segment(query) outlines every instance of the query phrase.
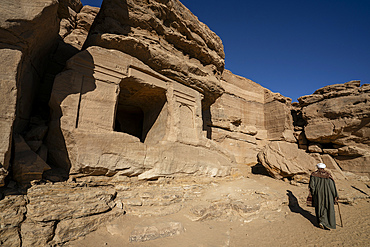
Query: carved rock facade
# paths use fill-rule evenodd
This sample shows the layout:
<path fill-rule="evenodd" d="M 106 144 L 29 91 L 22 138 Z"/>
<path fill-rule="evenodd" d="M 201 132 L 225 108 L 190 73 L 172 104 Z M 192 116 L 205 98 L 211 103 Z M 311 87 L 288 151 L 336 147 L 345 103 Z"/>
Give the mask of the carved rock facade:
<path fill-rule="evenodd" d="M 161 75 L 151 69 L 139 60 L 131 56 L 115 50 L 109 50 L 99 47 L 91 47 L 68 60 L 67 70 L 58 76 L 55 80 L 50 102 L 53 113 L 48 136 L 48 145 L 51 157 L 62 169 L 70 169 L 69 174 L 94 175 L 113 175 L 118 172 L 122 175 L 151 179 L 160 176 L 179 174 L 222 176 L 228 175 L 232 161 L 229 156 L 209 140 L 204 137 L 202 130 L 202 95 L 197 91 Z"/>

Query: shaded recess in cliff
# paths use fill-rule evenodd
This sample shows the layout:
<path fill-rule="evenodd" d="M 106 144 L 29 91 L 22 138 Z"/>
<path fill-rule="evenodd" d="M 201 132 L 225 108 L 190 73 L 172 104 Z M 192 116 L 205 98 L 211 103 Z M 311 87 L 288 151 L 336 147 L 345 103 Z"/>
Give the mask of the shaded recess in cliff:
<path fill-rule="evenodd" d="M 59 25 L 57 16 L 58 2 L 54 0 L 41 0 L 31 1 L 22 0 L 20 1 L 0 1 L 0 56 L 2 63 L 0 70 L 0 90 L 1 94 L 0 113 L 0 184 L 2 187 L 4 178 L 8 173 L 11 156 L 15 156 L 11 153 L 12 145 L 13 133 L 23 133 L 28 130 L 33 108 L 33 103 L 35 99 L 35 95 L 42 79 L 48 60 L 48 54 L 55 48 Z"/>
<path fill-rule="evenodd" d="M 166 93 L 164 89 L 143 83 L 135 78 L 130 77 L 122 80 L 120 84 L 120 92 L 118 96 L 114 130 L 129 134 L 139 138 L 143 142 L 144 142 L 148 133 L 158 118 L 166 102 Z"/>

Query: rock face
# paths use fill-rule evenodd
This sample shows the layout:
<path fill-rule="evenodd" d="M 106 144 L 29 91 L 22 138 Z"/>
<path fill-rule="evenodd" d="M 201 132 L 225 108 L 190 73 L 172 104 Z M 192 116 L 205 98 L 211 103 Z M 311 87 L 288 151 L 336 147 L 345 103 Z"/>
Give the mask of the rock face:
<path fill-rule="evenodd" d="M 15 135 L 14 138 L 15 153 L 14 158 L 14 162 L 12 167 L 13 171 L 13 177 L 18 183 L 23 184 L 27 184 L 34 180 L 41 180 L 44 171 L 49 170 L 50 168 L 41 157 L 34 152 L 24 140 L 20 135 Z"/>
<path fill-rule="evenodd" d="M 370 156 L 370 84 L 365 84 L 361 86 L 359 81 L 351 81 L 346 83 L 327 86 L 318 90 L 313 94 L 299 98 L 300 105 L 302 108 L 302 116 L 306 123 L 304 129 L 304 133 L 306 138 L 312 148 L 308 151 L 321 153 L 330 154 L 343 170 L 366 175 L 370 175 L 370 168 L 369 164 Z"/>
<path fill-rule="evenodd" d="M 234 155 L 237 163 L 253 165 L 257 163 L 257 153 L 271 140 L 278 140 L 295 141 L 293 134 L 293 126 L 290 113 L 290 99 L 269 91 L 258 84 L 248 79 L 233 74 L 229 71 L 225 70 L 222 76 L 221 83 L 226 92 L 212 104 L 209 111 L 205 111 L 203 117 L 206 125 L 207 137 L 219 143 L 225 149 Z"/>
<path fill-rule="evenodd" d="M 22 221 L 24 221 L 24 215 L 27 211 L 26 206 L 26 201 L 23 195 L 19 195 L 15 196 L 7 196 L 0 201 L 0 218 L 1 222 L 0 227 L 0 242 L 2 246 L 20 246 L 21 242 L 19 236 L 19 228 Z"/>
<path fill-rule="evenodd" d="M 134 0 L 122 2 L 117 0 L 106 0 L 94 23 L 99 8 L 84 6 L 78 1 L 61 1 L 58 8 L 55 2 L 45 0 L 29 5 L 22 2 L 20 6 L 31 6 L 32 11 L 28 12 L 22 25 L 12 25 L 4 14 L 2 25 L 10 30 L 8 34 L 18 32 L 22 34 L 25 28 L 35 29 L 44 25 L 36 13 L 41 13 L 54 25 L 56 12 L 61 21 L 58 44 L 39 91 L 36 95 L 33 83 L 22 85 L 23 76 L 34 74 L 34 68 L 42 68 L 42 53 L 36 54 L 40 47 L 51 47 L 56 41 L 52 37 L 44 42 L 35 42 L 38 33 L 20 42 L 4 34 L 3 50 L 4 58 L 11 57 L 3 67 L 5 79 L 14 83 L 2 82 L 6 93 L 1 129 L 1 163 L 0 172 L 1 182 L 8 173 L 12 134 L 22 132 L 15 150 L 22 150 L 14 156 L 14 179 L 21 183 L 44 177 L 52 181 L 66 180 L 70 174 L 79 176 L 119 174 L 147 179 L 184 174 L 218 176 L 228 175 L 235 165 L 253 165 L 257 163 L 257 153 L 262 152 L 270 141 L 298 142 L 299 148 L 318 154 L 315 161 L 326 159 L 323 155 L 331 155 L 343 170 L 366 173 L 369 149 L 368 136 L 368 85 L 361 86 L 357 81 L 330 86 L 320 89 L 312 95 L 300 98 L 300 105 L 294 110 L 301 118 L 291 115 L 290 99 L 268 90 L 248 79 L 235 75 L 224 69 L 224 54 L 221 40 L 177 0 L 143 2 Z M 53 114 L 48 128 L 45 122 L 50 116 L 45 113 L 43 124 L 33 119 L 29 121 L 31 104 L 24 104 L 34 97 L 44 102 L 49 100 Z M 62 70 L 67 59 L 75 55 L 56 79 L 50 96 L 54 76 Z M 291 177 L 295 174 L 280 170 L 280 177 Z M 78 54 L 87 35 L 86 50 Z M 28 153 L 28 165 L 20 154 Z M 49 25 L 52 34 L 56 34 L 53 25 Z M 280 163 L 273 169 L 283 169 Z M 13 124 L 16 114 L 20 119 Z M 47 144 L 43 141 L 47 131 Z"/>
<path fill-rule="evenodd" d="M 70 174 L 82 176 L 93 175 L 104 175 L 111 176 L 117 173 L 128 176 L 137 176 L 141 179 L 152 179 L 165 176 L 192 175 L 224 176 L 229 174 L 235 160 L 239 164 L 257 164 L 257 152 L 270 140 L 279 140 L 294 141 L 291 117 L 287 113 L 290 109 L 290 100 L 278 94 L 274 93 L 247 79 L 233 75 L 230 71 L 225 71 L 221 84 L 227 92 L 209 107 L 204 106 L 203 95 L 196 90 L 161 75 L 133 56 L 117 51 L 93 46 L 71 58 L 68 62 L 65 72 L 61 73 L 55 80 L 50 102 L 53 113 L 48 135 L 49 159 Z"/>
<path fill-rule="evenodd" d="M 0 217 L 1 221 L 0 232 L 0 243 L 4 246 L 36 246 L 57 245 L 73 240 L 90 232 L 96 230 L 101 223 L 109 221 L 125 213 L 122 209 L 117 208 L 114 201 L 117 191 L 108 187 L 90 187 L 85 185 L 74 183 L 61 183 L 53 185 L 51 184 L 35 185 L 28 190 L 27 196 L 21 196 L 9 195 L 0 201 Z"/>
<path fill-rule="evenodd" d="M 116 190 L 113 185 L 105 182 L 104 186 L 96 187 L 97 185 L 93 183 L 73 183 L 43 184 L 35 185 L 29 189 L 27 196 L 21 195 L 11 195 L 15 192 L 4 191 L 10 194 L 0 199 L 0 242 L 1 246 L 57 246 L 85 235 L 97 229 L 101 224 L 109 222 L 125 214 L 121 201 L 116 199 L 117 191 L 120 192 L 118 185 Z M 121 205 L 119 208 L 115 205 Z"/>
<path fill-rule="evenodd" d="M 66 71 L 60 74 L 55 80 L 50 102 L 53 113 L 48 136 L 48 145 L 50 152 L 50 157 L 60 168 L 68 170 L 70 174 L 91 175 L 105 175 L 110 176 L 119 172 L 123 175 L 132 176 L 140 175 L 142 179 L 148 179 L 171 175 L 180 174 L 223 176 L 228 175 L 232 164 L 232 159 L 213 142 L 205 138 L 202 132 L 202 96 L 198 91 L 162 76 L 136 58 L 116 50 L 109 50 L 98 47 L 91 47 L 68 60 Z"/>
<path fill-rule="evenodd" d="M 204 102 L 208 105 L 224 91 L 219 81 L 224 67 L 224 53 L 221 39 L 204 24 L 199 21 L 188 9 L 177 0 L 170 0 L 162 1 L 156 0 L 150 1 L 130 0 L 126 1 L 114 0 L 105 0 L 97 17 L 84 47 L 93 46 L 93 45 L 118 50 L 137 58 L 145 63 L 155 71 L 167 77 L 197 90 L 205 96 Z"/>
<path fill-rule="evenodd" d="M 61 19 L 61 25 L 60 29 L 59 34 L 63 39 L 64 42 L 71 45 L 80 51 L 88 35 L 88 33 L 95 18 L 100 9 L 100 8 L 96 7 L 92 7 L 87 5 L 81 8 L 77 11 L 71 10 L 69 6 L 70 12 L 69 10 L 70 15 L 65 15 L 63 19 Z"/>
<path fill-rule="evenodd" d="M 45 66 L 47 55 L 55 44 L 58 32 L 59 26 L 57 15 L 58 1 L 54 0 L 41 0 L 31 1 L 23 0 L 0 1 L 0 57 L 2 64 L 0 71 L 0 90 L 1 94 L 0 113 L 0 186 L 3 185 L 3 181 L 4 177 L 7 173 L 11 151 L 12 133 L 13 131 L 18 133 L 24 130 L 29 121 L 36 89 L 41 79 Z"/>

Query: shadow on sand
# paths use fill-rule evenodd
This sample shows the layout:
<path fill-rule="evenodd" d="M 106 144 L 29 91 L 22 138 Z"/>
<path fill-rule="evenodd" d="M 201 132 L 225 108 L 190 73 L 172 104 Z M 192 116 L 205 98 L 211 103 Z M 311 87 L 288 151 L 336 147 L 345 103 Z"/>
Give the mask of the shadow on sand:
<path fill-rule="evenodd" d="M 287 194 L 289 199 L 289 203 L 288 205 L 291 212 L 300 214 L 308 220 L 315 226 L 318 227 L 317 220 L 315 216 L 308 211 L 303 209 L 304 208 L 300 207 L 298 200 L 290 190 L 287 190 Z"/>

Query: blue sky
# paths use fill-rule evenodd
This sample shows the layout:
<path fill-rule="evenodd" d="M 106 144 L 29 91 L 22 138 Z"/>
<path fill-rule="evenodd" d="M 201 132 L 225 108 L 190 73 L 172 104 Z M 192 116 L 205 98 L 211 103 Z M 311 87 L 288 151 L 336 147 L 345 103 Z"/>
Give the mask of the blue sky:
<path fill-rule="evenodd" d="M 222 0 L 179 0 L 203 22 L 222 39 L 226 55 L 225 62 L 225 68 L 238 75 L 251 79 L 274 92 L 278 92 L 285 96 L 292 98 L 293 102 L 300 96 L 311 94 L 317 89 L 327 85 L 346 82 L 352 80 L 361 80 L 362 84 L 370 82 L 370 0 L 242 0 Z M 102 0 L 82 0 L 83 5 L 100 6 Z"/>

